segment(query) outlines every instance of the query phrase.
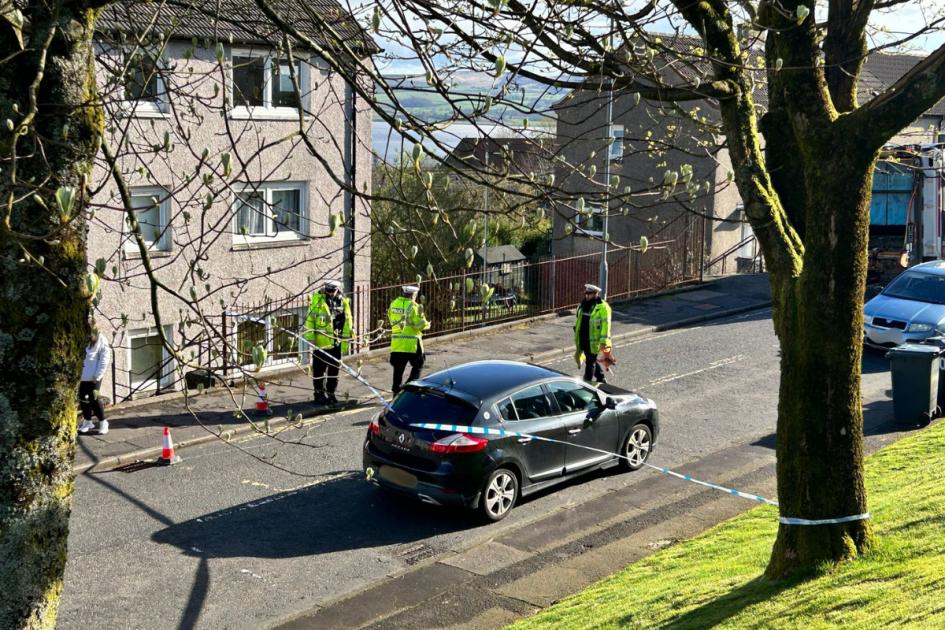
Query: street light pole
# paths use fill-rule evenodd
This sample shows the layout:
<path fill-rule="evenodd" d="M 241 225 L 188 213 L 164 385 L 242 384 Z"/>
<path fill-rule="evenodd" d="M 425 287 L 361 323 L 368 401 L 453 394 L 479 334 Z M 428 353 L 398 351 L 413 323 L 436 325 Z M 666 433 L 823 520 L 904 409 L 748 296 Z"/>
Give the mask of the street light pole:
<path fill-rule="evenodd" d="M 607 133 L 609 142 L 605 154 L 605 202 L 603 208 L 602 243 L 602 256 L 600 265 L 599 282 L 604 299 L 608 294 L 608 264 L 607 259 L 608 251 L 609 229 L 610 192 L 611 152 L 612 144 L 615 140 L 613 132 L 613 92 L 614 80 L 610 79 L 607 100 Z"/>
<path fill-rule="evenodd" d="M 489 187 L 488 178 L 484 190 L 484 203 L 483 207 L 484 215 L 484 233 L 483 256 L 483 277 L 482 282 L 487 283 L 488 278 L 487 274 L 488 258 L 488 220 L 489 214 L 488 209 Z M 489 160 L 490 148 L 488 144 L 488 138 L 486 138 L 485 168 L 487 179 L 489 173 Z"/>

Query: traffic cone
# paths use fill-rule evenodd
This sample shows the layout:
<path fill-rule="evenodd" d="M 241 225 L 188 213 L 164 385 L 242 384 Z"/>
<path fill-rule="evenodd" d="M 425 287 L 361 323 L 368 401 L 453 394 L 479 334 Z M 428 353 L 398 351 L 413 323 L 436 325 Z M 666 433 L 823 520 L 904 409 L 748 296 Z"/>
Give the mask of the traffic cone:
<path fill-rule="evenodd" d="M 161 465 L 172 465 L 180 462 L 181 458 L 175 454 L 174 448 L 169 427 L 165 425 L 163 432 L 162 454 L 158 459 L 158 463 Z"/>
<path fill-rule="evenodd" d="M 261 381 L 259 382 L 258 397 L 255 407 L 256 412 L 268 414 L 270 411 L 265 383 Z"/>

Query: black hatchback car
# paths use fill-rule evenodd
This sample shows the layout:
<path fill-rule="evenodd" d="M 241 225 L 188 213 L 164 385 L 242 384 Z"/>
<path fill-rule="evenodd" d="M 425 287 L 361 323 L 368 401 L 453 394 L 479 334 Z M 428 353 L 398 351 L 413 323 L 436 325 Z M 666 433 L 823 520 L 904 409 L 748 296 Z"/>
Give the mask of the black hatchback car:
<path fill-rule="evenodd" d="M 631 471 L 642 467 L 652 450 L 659 432 L 658 412 L 652 401 L 608 384 L 597 389 L 563 373 L 540 366 L 508 361 L 481 361 L 450 368 L 407 384 L 390 406 L 372 419 L 363 448 L 363 465 L 368 478 L 380 487 L 415 496 L 428 504 L 459 505 L 479 510 L 488 520 L 496 521 L 505 517 L 520 497 L 592 470 L 619 465 Z M 410 426 L 421 422 L 501 429 L 556 440 L 552 442 L 527 437 L 426 430 Z"/>

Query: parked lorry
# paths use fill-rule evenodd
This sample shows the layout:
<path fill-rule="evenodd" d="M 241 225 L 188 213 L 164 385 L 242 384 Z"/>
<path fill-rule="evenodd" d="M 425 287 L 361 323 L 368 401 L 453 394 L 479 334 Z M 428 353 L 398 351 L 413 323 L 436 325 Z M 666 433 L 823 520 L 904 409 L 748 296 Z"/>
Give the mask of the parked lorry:
<path fill-rule="evenodd" d="M 904 146 L 888 147 L 882 152 L 874 173 L 870 214 L 868 285 L 884 285 L 905 268 L 925 261 L 943 259 L 943 165 L 943 145 L 910 145 Z"/>

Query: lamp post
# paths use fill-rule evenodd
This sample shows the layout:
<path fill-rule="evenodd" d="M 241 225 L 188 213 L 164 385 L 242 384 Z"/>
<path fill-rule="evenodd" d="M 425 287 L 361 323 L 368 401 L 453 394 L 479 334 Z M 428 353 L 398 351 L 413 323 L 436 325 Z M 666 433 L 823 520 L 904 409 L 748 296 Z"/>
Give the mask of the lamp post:
<path fill-rule="evenodd" d="M 606 152 L 604 173 L 605 181 L 605 201 L 603 207 L 602 244 L 602 255 L 599 274 L 599 282 L 604 299 L 608 294 L 608 265 L 607 258 L 608 252 L 609 230 L 610 188 L 611 156 L 612 144 L 615 140 L 613 132 L 613 92 L 614 80 L 610 79 L 607 100 L 607 137 L 609 141 Z"/>
<path fill-rule="evenodd" d="M 482 284 L 487 283 L 488 251 L 488 220 L 489 214 L 488 210 L 489 188 L 489 183 L 487 179 L 484 189 L 484 200 L 483 204 L 484 218 L 484 232 L 483 255 L 483 273 Z M 486 143 L 485 162 L 486 178 L 488 178 L 489 170 L 489 160 L 490 150 L 488 137 L 485 137 Z"/>

